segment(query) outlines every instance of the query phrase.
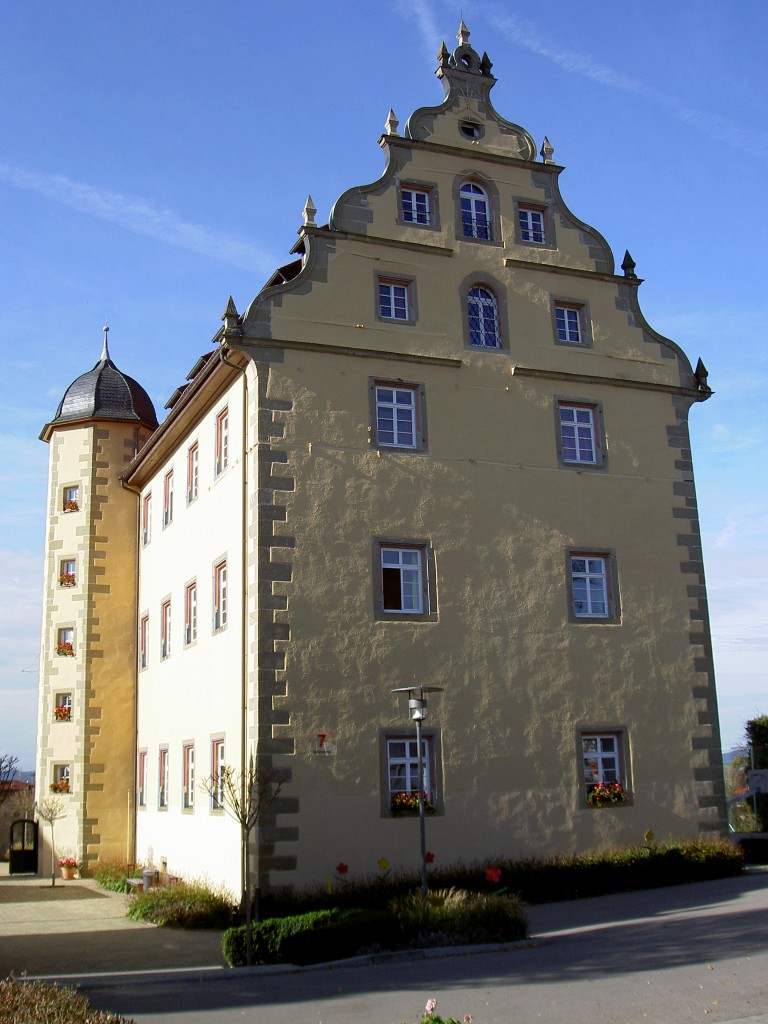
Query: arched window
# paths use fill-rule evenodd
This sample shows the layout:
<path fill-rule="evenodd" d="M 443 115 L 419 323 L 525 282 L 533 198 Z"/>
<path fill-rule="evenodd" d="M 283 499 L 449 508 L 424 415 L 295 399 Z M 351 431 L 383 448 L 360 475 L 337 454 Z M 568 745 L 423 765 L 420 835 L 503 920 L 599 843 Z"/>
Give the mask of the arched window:
<path fill-rule="evenodd" d="M 498 304 L 495 294 L 487 288 L 479 286 L 475 286 L 469 289 L 467 305 L 470 339 L 473 346 L 492 348 L 501 348 Z"/>
<path fill-rule="evenodd" d="M 488 240 L 492 239 L 490 202 L 487 192 L 478 185 L 472 182 L 466 182 L 460 186 L 460 194 L 461 217 L 464 237 Z"/>

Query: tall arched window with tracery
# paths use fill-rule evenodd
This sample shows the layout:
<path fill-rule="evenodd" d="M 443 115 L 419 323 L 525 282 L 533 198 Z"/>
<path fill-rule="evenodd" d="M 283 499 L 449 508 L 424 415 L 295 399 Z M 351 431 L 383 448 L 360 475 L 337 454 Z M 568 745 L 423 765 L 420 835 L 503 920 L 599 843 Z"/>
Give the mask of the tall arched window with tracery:
<path fill-rule="evenodd" d="M 461 185 L 459 194 L 460 198 L 461 216 L 464 237 L 486 240 L 492 240 L 491 212 L 488 194 L 482 187 L 472 182 L 466 182 Z"/>
<path fill-rule="evenodd" d="M 498 303 L 495 294 L 489 289 L 480 285 L 469 288 L 467 301 L 468 321 L 471 345 L 497 349 L 501 347 Z"/>

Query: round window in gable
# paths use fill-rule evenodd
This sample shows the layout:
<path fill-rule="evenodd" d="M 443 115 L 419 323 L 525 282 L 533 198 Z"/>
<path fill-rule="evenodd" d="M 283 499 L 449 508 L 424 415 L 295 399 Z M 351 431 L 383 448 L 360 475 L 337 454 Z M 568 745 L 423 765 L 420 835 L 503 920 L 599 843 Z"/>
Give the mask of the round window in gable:
<path fill-rule="evenodd" d="M 482 138 L 484 132 L 482 127 L 479 123 L 468 121 L 462 121 L 459 126 L 461 134 L 467 139 L 476 140 Z"/>

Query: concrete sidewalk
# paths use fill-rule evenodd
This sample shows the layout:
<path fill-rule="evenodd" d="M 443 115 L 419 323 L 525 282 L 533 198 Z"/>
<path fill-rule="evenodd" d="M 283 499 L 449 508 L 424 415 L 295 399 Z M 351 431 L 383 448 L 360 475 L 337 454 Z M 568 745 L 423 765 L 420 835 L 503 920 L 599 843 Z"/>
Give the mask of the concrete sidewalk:
<path fill-rule="evenodd" d="M 55 886 L 41 877 L 0 875 L 0 977 L 25 974 L 35 976 L 157 970 L 227 966 L 220 952 L 221 933 L 212 931 L 188 931 L 158 927 L 152 924 L 126 919 L 128 896 L 100 889 L 94 880 L 57 881 Z"/>

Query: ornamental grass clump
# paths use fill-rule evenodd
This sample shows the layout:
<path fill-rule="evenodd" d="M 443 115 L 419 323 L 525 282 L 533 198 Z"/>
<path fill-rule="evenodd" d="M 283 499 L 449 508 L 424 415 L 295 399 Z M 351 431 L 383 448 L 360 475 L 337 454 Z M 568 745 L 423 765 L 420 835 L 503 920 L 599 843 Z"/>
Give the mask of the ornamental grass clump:
<path fill-rule="evenodd" d="M 214 887 L 204 882 L 194 881 L 180 881 L 176 884 L 152 888 L 147 891 L 139 891 L 133 899 L 126 915 L 131 919 L 148 921 L 160 925 L 190 929 L 224 929 L 230 925 L 234 908 L 234 901 L 231 893 L 222 887 Z"/>
<path fill-rule="evenodd" d="M 142 866 L 130 863 L 117 859 L 109 859 L 97 862 L 93 870 L 93 874 L 99 886 L 107 890 L 125 893 L 129 891 L 128 878 L 141 876 Z"/>
<path fill-rule="evenodd" d="M 390 902 L 390 910 L 399 922 L 405 938 L 411 947 L 423 947 L 480 944 L 521 940 L 528 936 L 528 920 L 524 906 L 517 896 L 509 894 L 483 894 L 455 888 L 430 891 L 425 902 L 419 889 Z"/>
<path fill-rule="evenodd" d="M 92 1009 L 85 998 L 80 995 L 72 988 L 61 988 L 54 984 L 41 982 L 26 982 L 10 977 L 0 982 L 0 1024 L 32 1024 L 37 1021 L 46 1024 L 136 1024 L 133 1020 L 113 1013 Z"/>

